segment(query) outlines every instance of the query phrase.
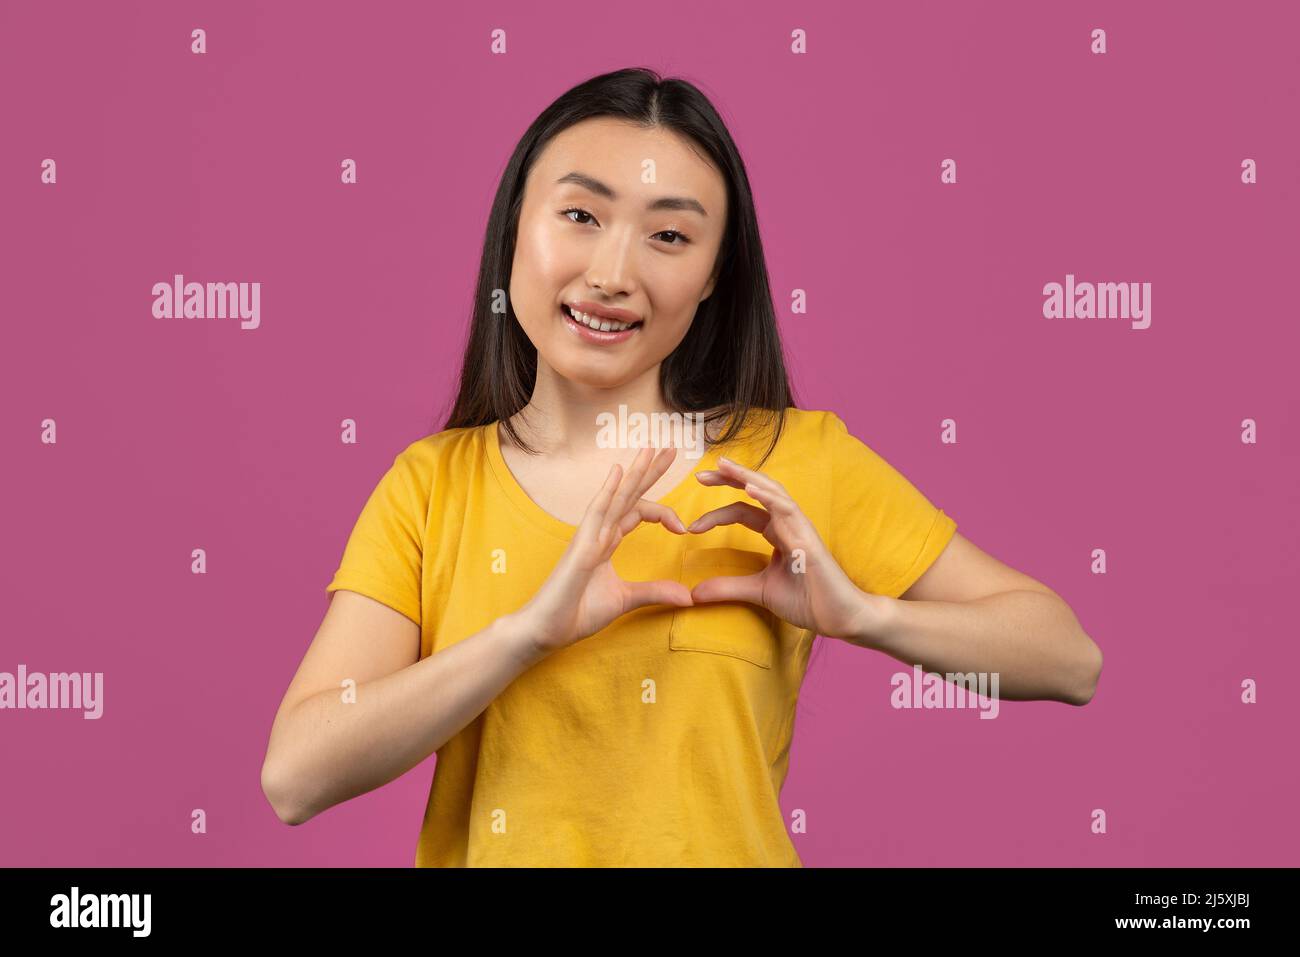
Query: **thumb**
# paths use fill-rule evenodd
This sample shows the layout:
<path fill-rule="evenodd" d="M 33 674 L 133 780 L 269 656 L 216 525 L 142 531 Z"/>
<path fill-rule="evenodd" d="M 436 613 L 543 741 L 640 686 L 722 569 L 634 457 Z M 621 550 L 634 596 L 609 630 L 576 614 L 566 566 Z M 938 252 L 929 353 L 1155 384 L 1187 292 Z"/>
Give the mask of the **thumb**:
<path fill-rule="evenodd" d="M 648 605 L 661 604 L 685 607 L 693 604 L 690 591 L 682 583 L 670 580 L 644 581 L 625 582 L 625 612 Z"/>
<path fill-rule="evenodd" d="M 737 576 L 724 576 L 709 578 L 698 583 L 691 591 L 693 600 L 698 603 L 722 601 L 739 601 L 758 605 L 762 604 L 763 586 L 763 572 Z"/>

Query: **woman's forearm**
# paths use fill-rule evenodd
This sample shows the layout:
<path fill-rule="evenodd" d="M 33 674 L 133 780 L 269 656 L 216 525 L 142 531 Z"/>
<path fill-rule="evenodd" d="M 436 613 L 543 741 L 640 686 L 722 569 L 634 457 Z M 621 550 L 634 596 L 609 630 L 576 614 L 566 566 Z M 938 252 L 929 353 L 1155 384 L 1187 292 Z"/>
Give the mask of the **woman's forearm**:
<path fill-rule="evenodd" d="M 1103 663 L 1100 649 L 1083 630 L 1070 607 L 1059 596 L 1020 589 L 965 602 L 916 601 L 867 596 L 881 609 L 870 632 L 849 639 L 852 643 L 880 650 L 906 664 L 921 666 L 927 673 L 998 673 L 1000 698 L 1011 700 L 1053 699 L 1076 705 L 1086 704 L 1094 693 Z"/>
<path fill-rule="evenodd" d="M 357 685 L 346 701 L 342 687 L 321 691 L 282 714 L 273 725 L 263 775 L 263 788 L 284 823 L 298 824 L 333 806 L 384 785 L 414 767 L 473 721 L 516 677 L 544 657 L 518 617 L 507 615 L 462 641 L 391 674 Z"/>

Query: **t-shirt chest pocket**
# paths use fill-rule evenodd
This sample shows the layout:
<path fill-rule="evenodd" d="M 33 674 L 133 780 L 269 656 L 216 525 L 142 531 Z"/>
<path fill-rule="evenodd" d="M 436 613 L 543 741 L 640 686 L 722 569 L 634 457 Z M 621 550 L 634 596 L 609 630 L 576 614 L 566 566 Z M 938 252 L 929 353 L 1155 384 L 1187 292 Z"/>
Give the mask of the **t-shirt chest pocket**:
<path fill-rule="evenodd" d="M 668 646 L 675 651 L 716 653 L 742 659 L 764 668 L 772 668 L 779 639 L 776 617 L 764 607 L 744 602 L 727 601 L 702 603 L 674 611 Z M 754 574 L 766 567 L 770 560 L 770 554 L 732 547 L 686 549 L 682 554 L 681 580 L 689 589 L 707 578 Z"/>

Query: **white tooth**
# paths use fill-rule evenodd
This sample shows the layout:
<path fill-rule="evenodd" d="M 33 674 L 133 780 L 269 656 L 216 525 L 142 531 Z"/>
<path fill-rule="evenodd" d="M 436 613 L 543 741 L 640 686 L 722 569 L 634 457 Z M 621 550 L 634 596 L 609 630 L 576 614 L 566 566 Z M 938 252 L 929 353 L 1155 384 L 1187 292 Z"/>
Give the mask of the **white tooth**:
<path fill-rule="evenodd" d="M 597 331 L 623 331 L 631 328 L 631 324 L 620 322 L 582 313 L 575 310 L 571 310 L 575 319 L 585 325 Z"/>

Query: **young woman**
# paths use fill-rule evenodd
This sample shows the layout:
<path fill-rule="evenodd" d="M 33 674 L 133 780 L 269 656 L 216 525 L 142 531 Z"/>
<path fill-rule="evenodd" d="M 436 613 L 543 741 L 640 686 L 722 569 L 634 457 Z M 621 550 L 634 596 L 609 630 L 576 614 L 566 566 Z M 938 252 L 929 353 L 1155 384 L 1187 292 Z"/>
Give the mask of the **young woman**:
<path fill-rule="evenodd" d="M 1098 680 L 1102 657 L 1065 602 L 1036 580 L 1005 566 L 956 533 L 956 523 L 828 412 L 797 409 L 788 385 L 747 174 L 734 144 L 713 106 L 695 87 L 641 69 L 596 76 L 561 96 L 525 132 L 503 176 L 490 216 L 458 396 L 446 426 L 402 450 L 361 511 L 329 590 L 332 603 L 276 714 L 262 775 L 263 789 L 282 821 L 293 825 L 396 778 L 436 751 L 436 769 L 415 857 L 417 865 L 558 866 L 801 865 L 780 811 L 798 693 L 817 634 L 879 651 L 933 673 L 999 672 L 1001 697 L 1087 703 Z M 668 439 L 626 424 L 672 425 Z"/>

